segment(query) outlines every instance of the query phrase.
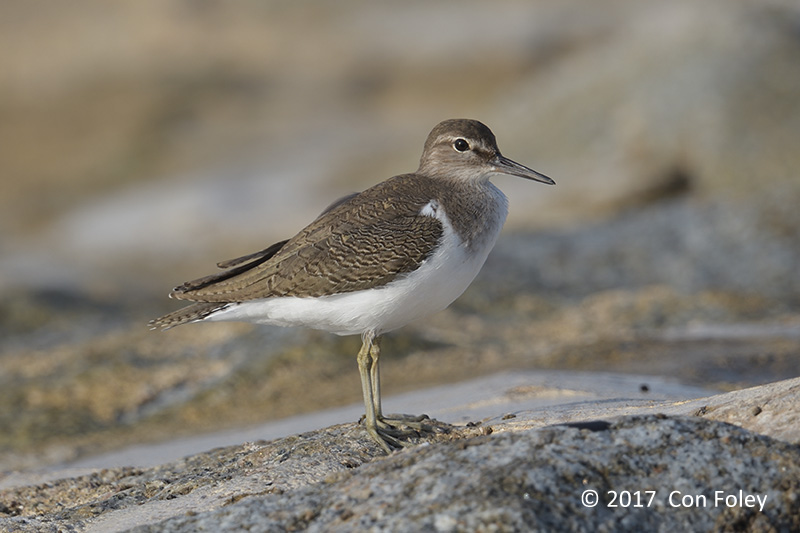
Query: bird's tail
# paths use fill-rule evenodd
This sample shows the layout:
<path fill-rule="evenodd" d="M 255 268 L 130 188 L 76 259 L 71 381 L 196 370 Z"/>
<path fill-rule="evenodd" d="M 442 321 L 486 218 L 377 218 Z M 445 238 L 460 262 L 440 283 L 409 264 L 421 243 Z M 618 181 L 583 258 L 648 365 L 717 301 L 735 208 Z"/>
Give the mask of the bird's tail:
<path fill-rule="evenodd" d="M 160 317 L 152 320 L 148 324 L 151 330 L 159 329 L 166 330 L 173 327 L 202 320 L 208 317 L 212 314 L 230 305 L 229 303 L 221 302 L 200 302 L 182 308 Z"/>

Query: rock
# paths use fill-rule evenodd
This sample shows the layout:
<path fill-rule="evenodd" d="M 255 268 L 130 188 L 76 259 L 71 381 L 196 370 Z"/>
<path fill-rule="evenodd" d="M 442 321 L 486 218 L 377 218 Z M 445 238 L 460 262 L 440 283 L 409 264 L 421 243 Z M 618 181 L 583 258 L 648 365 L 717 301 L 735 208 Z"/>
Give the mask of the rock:
<path fill-rule="evenodd" d="M 726 424 L 683 417 L 623 417 L 602 431 L 557 427 L 472 439 L 450 446 L 434 445 L 400 453 L 329 482 L 307 487 L 291 494 L 256 496 L 212 512 L 173 519 L 133 530 L 138 532 L 249 531 L 289 530 L 330 531 L 500 531 L 567 530 L 574 531 L 709 530 L 733 526 L 744 531 L 795 530 L 800 526 L 800 517 L 796 513 L 800 449 Z"/>
<path fill-rule="evenodd" d="M 567 402 L 539 411 L 530 411 L 512 421 L 500 424 L 500 416 L 487 420 L 483 423 L 492 426 L 496 432 L 508 430 L 516 431 L 562 423 L 576 423 L 597 418 L 640 415 L 657 413 L 678 416 L 688 415 L 733 424 L 753 432 L 800 446 L 800 414 L 796 407 L 800 399 L 800 377 L 718 395 L 690 400 L 666 400 L 650 402 L 626 398 L 615 401 L 606 399 L 596 402 L 580 402 L 576 405 Z"/>
<path fill-rule="evenodd" d="M 706 418 L 734 424 L 754 432 L 796 444 L 800 444 L 800 411 L 797 407 L 800 396 L 800 378 L 794 379 L 733 392 L 706 399 L 700 399 L 689 402 L 671 412 L 686 409 L 688 413 L 692 409 L 697 408 L 692 414 Z"/>
<path fill-rule="evenodd" d="M 358 425 L 346 424 L 272 441 L 220 448 L 152 468 L 115 468 L 38 484 L 0 490 L 0 528 L 11 531 L 169 531 L 311 530 L 454 531 L 561 529 L 578 530 L 704 530 L 734 528 L 741 531 L 798 530 L 800 517 L 795 512 L 800 484 L 800 449 L 795 406 L 800 399 L 800 378 L 693 401 L 633 405 L 623 401 L 612 411 L 604 400 L 570 410 L 569 403 L 545 412 L 520 411 L 506 421 L 502 415 L 477 425 L 457 428 L 431 436 L 417 445 L 385 458 Z M 728 417 L 733 410 L 746 414 L 745 425 L 792 441 L 788 442 L 706 417 Z M 762 409 L 756 416 L 751 406 L 758 405 Z M 765 414 L 764 422 L 751 423 Z"/>

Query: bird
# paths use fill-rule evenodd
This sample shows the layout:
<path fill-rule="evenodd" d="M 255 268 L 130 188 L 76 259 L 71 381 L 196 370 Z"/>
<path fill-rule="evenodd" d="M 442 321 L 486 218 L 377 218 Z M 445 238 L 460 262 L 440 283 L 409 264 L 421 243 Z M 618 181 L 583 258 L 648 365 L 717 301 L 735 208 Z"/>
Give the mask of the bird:
<path fill-rule="evenodd" d="M 382 335 L 447 307 L 463 293 L 477 275 L 497 239 L 508 214 L 508 198 L 488 179 L 499 173 L 553 185 L 553 179 L 501 155 L 494 133 L 484 123 L 470 119 L 450 119 L 437 124 L 427 137 L 417 171 L 396 176 L 334 202 L 296 235 L 257 252 L 216 264 L 223 271 L 178 285 L 169 293 L 170 298 L 195 302 L 149 322 L 151 329 L 167 329 L 192 322 L 236 321 L 283 326 L 300 326 L 327 331 L 339 335 L 361 335 L 362 344 L 357 357 L 365 408 L 364 425 L 368 434 L 386 453 L 411 444 L 407 441 L 426 428 L 424 416 L 382 414 L 379 358 Z"/>

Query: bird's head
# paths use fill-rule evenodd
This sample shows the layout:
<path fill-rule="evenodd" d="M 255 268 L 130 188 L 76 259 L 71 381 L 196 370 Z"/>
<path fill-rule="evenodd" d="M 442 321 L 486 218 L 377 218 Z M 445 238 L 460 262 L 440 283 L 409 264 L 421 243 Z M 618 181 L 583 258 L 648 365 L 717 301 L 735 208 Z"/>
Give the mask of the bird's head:
<path fill-rule="evenodd" d="M 551 178 L 505 157 L 499 151 L 495 136 L 487 126 L 477 120 L 463 119 L 451 119 L 442 122 L 435 126 L 426 140 L 418 171 L 419 174 L 435 178 L 458 179 L 476 182 L 485 181 L 493 174 L 504 174 L 533 180 L 548 184 L 555 184 Z"/>

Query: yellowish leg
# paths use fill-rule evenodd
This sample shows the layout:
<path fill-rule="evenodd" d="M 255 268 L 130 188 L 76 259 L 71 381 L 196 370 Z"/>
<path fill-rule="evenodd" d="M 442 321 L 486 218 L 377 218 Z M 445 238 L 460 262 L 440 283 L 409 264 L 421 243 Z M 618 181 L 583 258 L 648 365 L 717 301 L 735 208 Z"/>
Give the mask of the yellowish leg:
<path fill-rule="evenodd" d="M 371 360 L 370 373 L 372 392 L 372 397 L 376 419 L 379 420 L 383 419 L 381 403 L 380 374 L 379 364 L 380 350 L 380 343 L 381 337 L 379 336 L 374 338 L 370 348 L 370 354 Z"/>
<path fill-rule="evenodd" d="M 369 434 L 387 453 L 391 453 L 391 449 L 386 441 L 378 432 L 378 421 L 376 410 L 375 387 L 372 381 L 371 371 L 373 366 L 371 353 L 375 335 L 372 331 L 362 334 L 362 346 L 358 354 L 357 359 L 361 381 L 363 397 L 365 406 L 365 425 Z"/>
<path fill-rule="evenodd" d="M 380 337 L 373 332 L 366 332 L 362 337 L 362 345 L 357 358 L 361 380 L 365 409 L 365 426 L 372 439 L 376 442 L 388 453 L 394 448 L 398 448 L 412 445 L 398 439 L 402 437 L 418 437 L 420 432 L 433 432 L 431 426 L 425 423 L 427 416 L 392 415 L 388 417 L 383 417 L 381 403 L 380 376 L 379 358 L 380 354 Z"/>

